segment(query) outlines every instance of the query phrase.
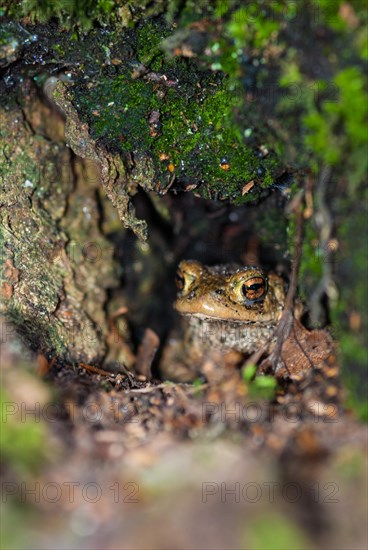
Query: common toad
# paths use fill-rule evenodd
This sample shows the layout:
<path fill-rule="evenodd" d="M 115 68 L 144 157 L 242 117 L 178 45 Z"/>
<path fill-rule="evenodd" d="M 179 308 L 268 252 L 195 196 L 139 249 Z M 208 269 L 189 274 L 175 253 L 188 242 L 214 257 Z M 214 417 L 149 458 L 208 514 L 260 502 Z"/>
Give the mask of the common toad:
<path fill-rule="evenodd" d="M 277 324 L 281 317 L 285 301 L 284 283 L 281 277 L 274 274 L 267 275 L 258 267 L 241 267 L 230 265 L 207 267 L 196 261 L 183 260 L 180 264 L 177 272 L 176 281 L 179 292 L 174 306 L 177 311 L 188 318 L 188 329 L 185 343 L 199 349 L 209 348 L 224 351 L 236 351 L 242 353 L 251 353 L 267 342 L 272 335 Z"/>

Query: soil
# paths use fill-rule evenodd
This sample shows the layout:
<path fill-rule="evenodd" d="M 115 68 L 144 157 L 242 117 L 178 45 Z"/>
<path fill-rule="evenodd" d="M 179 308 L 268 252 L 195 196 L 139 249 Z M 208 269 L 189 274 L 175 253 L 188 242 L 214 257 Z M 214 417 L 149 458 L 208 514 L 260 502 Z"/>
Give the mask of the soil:
<path fill-rule="evenodd" d="M 36 475 L 19 471 L 16 464 L 4 462 L 2 476 L 5 502 L 15 498 L 23 509 L 22 535 L 14 539 L 31 538 L 33 548 L 250 548 L 364 548 L 366 504 L 361 488 L 366 481 L 367 431 L 343 405 L 344 394 L 334 364 L 312 370 L 303 379 L 281 382 L 273 399 L 254 396 L 251 385 L 245 383 L 239 369 L 229 366 L 211 382 L 196 384 L 173 383 L 130 373 L 103 375 L 89 372 L 88 368 L 45 364 L 45 358 L 38 357 L 38 369 L 44 372 L 44 382 L 33 379 L 31 386 L 17 363 L 23 357 L 5 347 L 5 361 L 4 382 L 10 394 L 24 404 L 30 418 L 45 424 L 47 429 L 42 442 L 45 457 L 39 457 Z M 265 534 L 270 528 L 275 533 L 270 542 Z"/>

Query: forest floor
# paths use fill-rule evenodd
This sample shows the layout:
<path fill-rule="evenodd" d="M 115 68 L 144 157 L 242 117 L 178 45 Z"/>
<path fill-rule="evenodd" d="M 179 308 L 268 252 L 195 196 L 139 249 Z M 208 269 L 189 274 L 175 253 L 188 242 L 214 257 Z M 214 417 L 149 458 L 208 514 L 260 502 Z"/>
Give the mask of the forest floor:
<path fill-rule="evenodd" d="M 5 412 L 10 423 L 16 418 L 26 428 L 42 425 L 42 435 L 37 434 L 34 455 L 4 462 L 2 475 L 4 520 L 3 548 L 107 548 L 111 549 L 186 548 L 317 548 L 362 549 L 367 547 L 366 530 L 367 501 L 362 488 L 367 484 L 367 429 L 357 421 L 351 411 L 321 403 L 315 393 L 293 382 L 278 391 L 273 401 L 252 397 L 237 369 L 229 369 L 219 380 L 199 385 L 146 380 L 144 376 L 117 374 L 105 376 L 88 372 L 83 368 L 51 366 L 43 379 L 21 369 L 26 357 L 13 342 L 2 351 L 3 379 L 9 398 Z M 38 372 L 45 370 L 44 359 L 37 358 Z M 18 447 L 22 445 L 19 432 Z"/>

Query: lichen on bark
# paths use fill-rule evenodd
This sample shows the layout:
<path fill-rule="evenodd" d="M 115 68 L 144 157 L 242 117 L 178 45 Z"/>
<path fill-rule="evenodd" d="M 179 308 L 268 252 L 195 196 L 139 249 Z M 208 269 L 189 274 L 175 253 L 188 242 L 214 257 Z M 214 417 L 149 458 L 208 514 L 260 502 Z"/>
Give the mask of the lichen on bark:
<path fill-rule="evenodd" d="M 34 349 L 50 358 L 67 360 L 71 362 L 101 360 L 106 350 L 104 340 L 107 328 L 103 307 L 106 299 L 106 288 L 115 284 L 112 275 L 112 250 L 100 232 L 95 219 L 100 215 L 95 196 L 98 178 L 93 186 L 83 176 L 83 161 L 78 160 L 74 166 L 72 156 L 62 140 L 50 139 L 50 133 L 55 135 L 55 126 L 63 127 L 63 122 L 49 107 L 38 100 L 35 88 L 24 84 L 26 93 L 11 105 L 9 101 L 1 109 L 2 125 L 0 144 L 3 159 L 0 168 L 2 186 L 1 199 L 1 234 L 2 310 Z M 97 262 L 89 257 L 91 243 L 105 254 L 105 261 Z"/>
<path fill-rule="evenodd" d="M 138 220 L 135 216 L 134 211 L 127 188 L 133 193 L 133 186 L 129 184 L 129 180 L 121 158 L 116 154 L 110 153 L 105 149 L 98 146 L 94 140 L 90 137 L 88 124 L 81 122 L 75 109 L 72 104 L 71 100 L 68 96 L 66 86 L 60 81 L 53 93 L 53 97 L 56 103 L 62 110 L 66 117 L 65 136 L 67 143 L 76 155 L 82 158 L 87 159 L 96 163 L 96 168 L 101 178 L 101 183 L 108 197 L 116 209 L 123 224 L 128 228 L 132 229 L 137 236 L 144 241 L 147 237 L 147 223 L 143 220 Z M 149 180 L 149 163 L 145 163 L 146 170 L 145 177 Z"/>

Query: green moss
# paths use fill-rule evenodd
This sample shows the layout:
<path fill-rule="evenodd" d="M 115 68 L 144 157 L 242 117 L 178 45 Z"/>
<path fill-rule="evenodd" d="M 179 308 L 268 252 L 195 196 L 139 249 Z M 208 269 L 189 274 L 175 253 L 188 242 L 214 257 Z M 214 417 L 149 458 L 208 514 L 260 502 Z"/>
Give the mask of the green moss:
<path fill-rule="evenodd" d="M 114 8 L 116 8 L 116 3 L 112 0 L 83 0 L 83 3 L 79 0 L 23 0 L 19 2 L 4 1 L 3 13 L 13 17 L 29 17 L 34 22 L 46 22 L 54 17 L 58 18 L 61 23 L 68 27 L 72 26 L 76 24 L 85 30 L 90 29 L 95 21 L 104 19 L 108 21 L 114 20 Z"/>
<path fill-rule="evenodd" d="M 89 86 L 88 93 L 80 83 L 72 91 L 75 103 L 87 119 L 94 138 L 102 138 L 112 149 L 120 152 L 123 157 L 132 152 L 137 158 L 150 155 L 154 168 L 154 181 L 145 184 L 164 191 L 175 175 L 179 182 L 197 184 L 199 193 L 208 198 L 230 199 L 237 204 L 251 201 L 272 184 L 281 166 L 280 159 L 272 152 L 264 158 L 260 158 L 255 144 L 247 145 L 245 132 L 235 113 L 243 107 L 240 95 L 234 92 L 231 78 L 223 74 L 200 68 L 195 60 L 167 57 L 161 48 L 162 40 L 170 31 L 160 22 L 149 21 L 143 25 L 138 25 L 134 37 L 138 58 L 124 60 L 118 69 L 118 74 L 112 76 L 105 71 Z M 136 77 L 135 72 L 142 69 L 141 63 L 146 67 L 145 71 L 160 71 L 151 78 Z M 242 188 L 249 180 L 254 180 L 256 185 L 251 193 L 242 196 Z M 150 119 L 153 113 L 159 118 L 157 128 L 152 129 Z M 156 82 L 160 75 L 172 83 L 170 87 Z"/>
<path fill-rule="evenodd" d="M 14 399 L 9 398 L 2 389 L 0 393 L 0 401 L 2 418 L 1 422 L 0 437 L 0 445 L 2 460 L 6 460 L 11 464 L 13 468 L 22 474 L 39 471 L 44 462 L 45 456 L 45 448 L 46 432 L 44 424 L 38 420 L 34 421 L 27 416 L 20 422 L 15 420 L 15 416 L 9 412 L 17 409 L 17 403 L 14 403 Z"/>
<path fill-rule="evenodd" d="M 339 338 L 340 350 L 340 360 L 344 368 L 343 375 L 344 382 L 348 390 L 347 403 L 347 407 L 352 407 L 362 421 L 368 422 L 368 401 L 367 373 L 366 375 L 368 361 L 367 350 L 359 335 L 353 334 L 346 328 Z"/>
<path fill-rule="evenodd" d="M 344 380 L 349 390 L 349 403 L 357 412 L 362 419 L 368 420 L 367 409 L 368 401 L 367 372 L 368 358 L 367 345 L 368 323 L 368 303 L 367 292 L 368 266 L 367 262 L 368 252 L 366 237 L 368 226 L 368 189 L 359 188 L 352 202 L 350 195 L 339 198 L 338 207 L 342 218 L 347 220 L 339 226 L 340 247 L 335 270 L 340 282 L 339 288 L 340 296 L 339 303 L 331 310 L 332 318 L 338 339 L 340 343 L 340 357 L 343 368 Z"/>
<path fill-rule="evenodd" d="M 141 63 L 153 70 L 159 70 L 163 62 L 164 54 L 160 47 L 161 42 L 171 33 L 171 27 L 156 23 L 155 25 L 152 21 L 146 21 L 145 24 L 137 27 L 137 36 L 136 34 L 137 44 L 136 50 L 137 52 L 137 57 Z"/>
<path fill-rule="evenodd" d="M 103 137 L 109 140 L 113 148 L 119 147 L 124 153 L 134 150 L 142 144 L 142 148 L 147 148 L 149 131 L 147 116 L 153 106 L 151 85 L 138 81 L 131 84 L 126 76 L 120 75 L 111 82 L 107 79 L 91 90 L 88 95 L 78 98 L 78 103 L 82 109 L 88 111 L 91 127 L 92 137 L 97 138 Z M 99 115 L 93 115 L 95 110 Z"/>
<path fill-rule="evenodd" d="M 239 13 L 234 12 L 235 3 L 230 1 L 228 10 L 220 3 L 216 6 L 204 5 L 196 2 L 170 3 L 169 12 L 176 15 L 181 26 L 202 18 L 206 13 L 211 20 L 219 16 L 219 9 L 224 18 L 223 34 L 212 39 L 214 28 L 210 22 L 208 38 L 211 53 L 206 52 L 193 59 L 167 54 L 162 48 L 164 40 L 172 36 L 175 29 L 162 18 L 149 19 L 153 8 L 146 2 L 134 9 L 124 0 L 112 11 L 109 3 L 98 2 L 94 8 L 86 4 L 86 27 L 79 17 L 79 2 L 73 2 L 66 8 L 66 2 L 59 0 L 53 7 L 53 13 L 67 28 L 77 24 L 85 29 L 101 16 L 105 24 L 114 24 L 109 33 L 104 33 L 95 27 L 86 34 L 80 33 L 77 50 L 74 43 L 75 29 L 55 37 L 55 44 L 49 44 L 50 59 L 45 58 L 45 62 L 58 63 L 85 68 L 86 74 L 76 72 L 71 92 L 81 120 L 88 122 L 93 137 L 102 139 L 108 149 L 121 153 L 124 159 L 132 153 L 136 157 L 149 157 L 155 168 L 152 180 L 145 183 L 146 187 L 164 191 L 175 175 L 178 185 L 195 184 L 196 192 L 207 198 L 229 199 L 238 204 L 258 200 L 273 183 L 284 167 L 282 160 L 272 149 L 282 153 L 282 144 L 276 140 L 268 139 L 269 131 L 257 115 L 256 108 L 248 109 L 244 102 L 245 89 L 239 78 L 243 70 L 240 66 L 245 40 L 241 45 L 236 42 L 233 25 L 240 24 Z M 22 4 L 22 13 L 28 15 L 30 10 L 35 21 L 47 21 L 50 15 L 50 3 L 33 0 Z M 149 123 L 152 111 L 160 112 L 160 131 L 154 136 Z M 119 25 L 118 20 L 128 8 L 134 28 L 130 24 Z M 257 28 L 264 36 L 264 45 L 273 32 L 263 30 L 264 16 Z M 172 87 L 147 76 L 150 71 L 170 81 Z M 242 195 L 242 189 L 251 179 L 256 183 L 249 194 Z M 271 151 L 264 159 L 259 156 L 258 148 L 262 143 Z M 170 151 L 168 163 L 159 159 Z M 141 9 L 148 15 L 139 22 Z M 167 7 L 164 3 L 157 10 L 162 13 Z M 142 68 L 143 63 L 146 73 L 137 75 Z M 42 87 L 40 74 L 35 77 Z"/>
<path fill-rule="evenodd" d="M 244 536 L 242 543 L 242 548 L 250 548 L 266 550 L 277 550 L 281 549 L 288 550 L 303 550 L 307 548 L 312 548 L 304 533 L 295 526 L 295 522 L 289 521 L 286 517 L 270 513 L 262 519 L 259 519 L 251 524 L 248 531 Z"/>
<path fill-rule="evenodd" d="M 363 192 L 365 175 L 368 167 L 366 151 L 368 146 L 366 126 L 368 112 L 367 89 L 364 73 L 364 61 L 366 53 L 362 37 L 367 35 L 367 15 L 360 0 L 350 3 L 354 20 L 341 17 L 340 2 L 330 2 L 323 0 L 314 3 L 316 18 L 311 17 L 310 28 L 311 35 L 317 28 L 328 28 L 329 40 L 323 42 L 321 71 L 318 79 L 312 79 L 316 72 L 302 48 L 298 49 L 295 44 L 285 52 L 278 83 L 286 92 L 278 101 L 276 109 L 283 122 L 283 128 L 295 146 L 299 167 L 309 166 L 317 188 L 322 167 L 330 166 L 331 172 L 324 199 L 325 205 L 334 221 L 339 247 L 335 262 L 331 265 L 332 277 L 338 287 L 339 299 L 337 304 L 331 303 L 330 315 L 333 324 L 331 329 L 340 343 L 340 357 L 345 381 L 350 391 L 349 401 L 361 416 L 366 414 L 367 323 L 366 281 L 368 276 L 366 239 L 367 195 Z M 324 261 L 335 261 L 326 255 L 319 242 L 321 227 L 317 227 L 314 217 L 305 223 L 305 234 L 299 284 L 302 297 L 307 300 L 319 283 L 325 271 Z M 293 220 L 289 227 L 290 251 L 295 230 Z M 321 208 L 319 196 L 314 196 L 314 209 Z"/>
<path fill-rule="evenodd" d="M 171 161 L 175 168 L 175 173 L 180 177 L 182 172 L 185 177 L 193 181 L 203 181 L 208 184 L 208 195 L 221 194 L 223 198 L 230 198 L 235 199 L 240 193 L 242 185 L 251 179 L 254 174 L 253 167 L 256 163 L 253 152 L 247 148 L 239 141 L 238 137 L 231 127 L 231 99 L 227 91 L 220 89 L 205 99 L 202 104 L 194 103 L 189 103 L 172 91 L 164 108 L 162 134 L 153 145 L 157 155 L 161 152 L 169 152 Z"/>
<path fill-rule="evenodd" d="M 315 151 L 318 156 L 326 163 L 334 165 L 338 164 L 343 153 L 347 164 L 346 168 L 350 173 L 349 181 L 351 193 L 364 178 L 368 167 L 368 161 L 366 153 L 367 141 L 366 127 L 368 112 L 365 78 L 361 70 L 357 67 L 349 67 L 338 72 L 333 81 L 336 91 L 336 95 L 334 99 L 324 101 L 320 107 L 314 106 L 304 118 L 308 133 L 306 137 L 306 144 Z M 354 108 L 352 108 L 352 98 L 354 98 Z"/>
<path fill-rule="evenodd" d="M 279 28 L 279 21 L 269 17 L 266 11 L 261 9 L 256 3 L 248 5 L 245 5 L 233 12 L 228 26 L 228 30 L 234 41 L 236 48 L 243 48 L 245 43 L 250 43 L 256 48 L 262 48 L 268 45 L 271 39 L 273 39 Z M 274 2 L 277 7 L 280 3 Z"/>
<path fill-rule="evenodd" d="M 7 315 L 8 320 L 16 326 L 19 334 L 24 337 L 32 349 L 39 350 L 47 350 L 52 356 L 59 357 L 63 357 L 68 352 L 66 342 L 63 342 L 62 337 L 63 333 L 66 335 L 65 329 L 60 322 L 55 326 L 51 324 L 47 318 L 43 321 L 39 320 L 34 317 L 30 318 L 15 304 L 11 303 L 8 308 Z"/>
<path fill-rule="evenodd" d="M 305 231 L 302 248 L 302 258 L 300 267 L 299 282 L 299 290 L 301 298 L 306 301 L 311 294 L 317 281 L 320 280 L 323 274 L 323 264 L 326 259 L 325 256 L 325 252 L 319 245 L 318 233 L 312 224 L 311 220 L 308 220 L 305 224 Z"/>

